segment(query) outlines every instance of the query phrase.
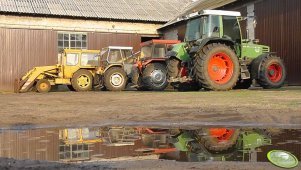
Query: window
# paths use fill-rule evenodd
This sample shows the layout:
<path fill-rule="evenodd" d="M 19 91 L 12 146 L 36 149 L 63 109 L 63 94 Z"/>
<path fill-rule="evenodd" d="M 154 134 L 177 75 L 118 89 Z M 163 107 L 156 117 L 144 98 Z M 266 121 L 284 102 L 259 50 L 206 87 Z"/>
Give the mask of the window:
<path fill-rule="evenodd" d="M 122 54 L 124 58 L 128 58 L 132 55 L 132 51 L 130 50 L 122 50 Z"/>
<path fill-rule="evenodd" d="M 142 46 L 141 53 L 141 58 L 150 57 L 151 57 L 151 50 L 152 50 L 151 46 L 144 46 L 143 48 Z"/>
<path fill-rule="evenodd" d="M 240 30 L 238 21 L 236 17 L 227 16 L 223 16 L 224 33 L 224 37 L 227 38 L 232 39 L 234 41 L 239 42 L 241 41 Z"/>
<path fill-rule="evenodd" d="M 199 39 L 200 39 L 203 34 L 204 30 L 203 32 L 203 27 L 205 19 L 205 17 L 201 18 L 198 18 L 190 20 L 187 25 L 186 33 L 186 37 L 185 37 L 187 41 L 193 41 Z"/>
<path fill-rule="evenodd" d="M 193 19 L 189 21 L 188 22 L 186 32 L 186 36 L 185 36 L 187 41 L 193 41 L 204 38 L 213 37 L 220 37 L 220 27 L 219 16 L 212 15 L 208 16 L 203 16 L 199 18 Z"/>
<path fill-rule="evenodd" d="M 92 53 L 82 53 L 81 61 L 81 65 L 84 66 L 96 66 L 100 65 L 98 63 L 98 60 L 99 62 L 98 57 L 99 59 L 98 54 Z"/>
<path fill-rule="evenodd" d="M 90 154 L 89 145 L 84 143 L 82 144 L 70 144 L 60 145 L 60 149 L 59 154 L 60 160 L 71 160 L 73 159 L 78 160 L 82 160 L 89 159 L 90 158 Z"/>
<path fill-rule="evenodd" d="M 58 47 L 59 51 L 63 50 L 64 49 L 87 49 L 87 36 L 86 34 L 76 33 L 58 33 Z"/>
<path fill-rule="evenodd" d="M 165 56 L 166 47 L 165 44 L 156 44 L 154 48 L 154 50 L 152 58 L 164 58 Z"/>
<path fill-rule="evenodd" d="M 70 53 L 68 55 L 67 53 L 66 61 L 66 65 L 73 66 L 77 65 L 78 63 L 78 54 L 74 54 Z"/>
<path fill-rule="evenodd" d="M 103 61 L 107 61 L 108 53 L 109 53 L 109 49 L 107 48 L 103 48 L 101 51 L 100 56 L 100 60 Z"/>
<path fill-rule="evenodd" d="M 117 50 L 111 49 L 109 53 L 108 62 L 111 63 L 121 63 L 122 61 L 122 57 L 120 51 L 121 50 Z"/>

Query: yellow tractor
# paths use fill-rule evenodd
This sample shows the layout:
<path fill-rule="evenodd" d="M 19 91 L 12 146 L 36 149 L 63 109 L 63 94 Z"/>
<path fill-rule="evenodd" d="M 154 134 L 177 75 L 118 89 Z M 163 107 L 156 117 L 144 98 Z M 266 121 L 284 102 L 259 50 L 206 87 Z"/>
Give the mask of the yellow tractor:
<path fill-rule="evenodd" d="M 30 90 L 34 85 L 38 92 L 44 93 L 50 91 L 52 85 L 67 85 L 70 90 L 75 91 L 87 91 L 91 90 L 94 84 L 99 84 L 99 78 L 94 78 L 99 75 L 97 74 L 97 70 L 99 66 L 99 50 L 81 50 L 65 49 L 60 53 L 58 57 L 59 61 L 57 65 L 49 66 L 44 66 L 36 67 L 31 70 L 24 76 L 21 79 L 18 83 L 18 92 L 26 92 Z"/>
<path fill-rule="evenodd" d="M 83 128 L 77 128 L 75 129 L 67 129 L 61 130 L 59 131 L 60 137 L 64 144 L 72 145 L 73 144 L 90 144 L 103 142 L 103 140 L 100 134 L 100 130 L 95 129 Z"/>

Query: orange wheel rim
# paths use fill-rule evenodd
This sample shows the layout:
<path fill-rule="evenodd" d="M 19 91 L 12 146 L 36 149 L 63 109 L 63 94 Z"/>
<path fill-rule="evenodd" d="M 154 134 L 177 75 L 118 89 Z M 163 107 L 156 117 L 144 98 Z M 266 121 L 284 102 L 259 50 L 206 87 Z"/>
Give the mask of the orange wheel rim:
<path fill-rule="evenodd" d="M 219 128 L 211 128 L 210 127 L 209 132 L 210 137 L 216 138 L 219 142 L 230 140 L 233 135 L 235 131 L 235 129 Z"/>
<path fill-rule="evenodd" d="M 234 66 L 233 62 L 230 57 L 230 56 L 224 53 L 218 53 L 210 57 L 208 67 L 208 73 L 211 80 L 218 84 L 224 84 L 228 83 L 231 79 L 233 75 L 234 70 Z"/>

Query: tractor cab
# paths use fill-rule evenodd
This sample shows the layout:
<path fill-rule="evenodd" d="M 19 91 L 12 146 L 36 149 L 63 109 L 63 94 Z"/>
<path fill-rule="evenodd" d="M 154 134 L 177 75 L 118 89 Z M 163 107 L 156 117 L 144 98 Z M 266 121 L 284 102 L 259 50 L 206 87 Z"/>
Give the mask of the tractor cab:
<path fill-rule="evenodd" d="M 241 13 L 234 11 L 210 10 L 204 10 L 197 13 L 190 14 L 188 17 L 187 27 L 185 37 L 186 42 L 195 43 L 201 45 L 201 46 L 211 42 L 209 41 L 228 44 L 235 48 L 236 55 L 240 58 L 245 57 L 251 60 L 257 57 L 261 54 L 270 52 L 269 46 L 258 45 L 256 41 L 252 41 L 245 39 L 243 39 L 241 29 L 240 23 L 242 20 Z M 193 50 L 190 52 L 194 53 L 197 51 Z"/>
<path fill-rule="evenodd" d="M 99 66 L 99 55 L 97 55 L 101 52 L 98 50 L 81 50 L 69 49 L 65 49 L 59 54 L 58 59 L 58 65 L 60 68 L 61 74 L 63 74 L 62 77 L 67 78 L 72 78 L 73 75 L 77 70 L 82 69 L 91 69 L 95 68 Z"/>
<path fill-rule="evenodd" d="M 200 13 L 196 14 L 192 14 L 192 18 L 188 21 L 186 33 L 185 37 L 188 42 L 199 40 L 202 40 L 208 38 L 226 38 L 239 43 L 241 42 L 241 38 L 240 27 L 238 20 L 239 15 L 241 14 L 239 12 L 229 11 L 221 13 L 219 11 L 213 10 L 205 10 Z"/>
<path fill-rule="evenodd" d="M 166 53 L 170 47 L 174 44 L 180 43 L 180 41 L 178 40 L 159 40 L 153 39 L 155 40 L 149 40 L 151 41 L 144 42 L 140 44 L 141 48 L 141 50 L 140 59 L 146 60 L 144 59 L 161 58 L 166 58 Z"/>
<path fill-rule="evenodd" d="M 101 68 L 104 72 L 108 69 L 114 66 L 123 68 L 127 74 L 129 74 L 135 59 L 133 56 L 133 47 L 113 46 L 108 46 L 110 47 L 103 48 L 100 53 L 100 70 Z"/>
<path fill-rule="evenodd" d="M 125 63 L 129 63 L 132 58 L 131 59 L 133 52 L 133 47 L 129 47 L 113 46 L 108 46 L 110 47 L 103 48 L 101 51 L 100 56 L 100 60 L 101 66 L 106 66 L 111 64 L 115 65 L 117 64 L 122 65 Z"/>

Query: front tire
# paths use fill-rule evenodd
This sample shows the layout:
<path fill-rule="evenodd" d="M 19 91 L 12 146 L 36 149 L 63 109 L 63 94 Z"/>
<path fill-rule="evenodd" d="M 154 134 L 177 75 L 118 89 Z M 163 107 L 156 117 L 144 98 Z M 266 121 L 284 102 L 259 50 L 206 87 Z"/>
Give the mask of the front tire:
<path fill-rule="evenodd" d="M 39 93 L 46 93 L 50 91 L 51 89 L 51 85 L 49 81 L 45 79 L 40 79 L 36 84 L 36 88 Z"/>
<path fill-rule="evenodd" d="M 152 63 L 147 65 L 143 72 L 142 82 L 142 86 L 149 90 L 159 91 L 163 91 L 168 85 L 167 76 L 166 78 L 167 71 L 166 66 L 160 63 Z"/>
<path fill-rule="evenodd" d="M 283 62 L 279 57 L 271 55 L 269 55 L 262 61 L 261 66 L 259 69 L 259 77 L 258 82 L 263 88 L 268 89 L 274 89 L 279 88 L 283 86 L 286 78 L 286 69 Z"/>
<path fill-rule="evenodd" d="M 196 75 L 196 79 L 199 84 L 203 87 L 208 90 L 220 91 L 224 91 L 231 90 L 237 83 L 240 72 L 240 68 L 238 59 L 236 55 L 232 49 L 226 45 L 222 44 L 213 43 L 205 46 L 196 54 L 195 61 L 194 71 Z"/>
<path fill-rule="evenodd" d="M 112 91 L 120 91 L 124 90 L 127 84 L 127 77 L 126 73 L 122 68 L 118 67 L 113 67 L 109 69 L 105 72 L 104 79 L 104 84 L 107 90 Z"/>
<path fill-rule="evenodd" d="M 77 70 L 79 71 L 75 72 L 71 80 L 72 87 L 78 92 L 84 91 L 88 91 L 92 90 L 93 78 L 92 74 L 87 70 L 81 69 L 83 70 Z"/>

